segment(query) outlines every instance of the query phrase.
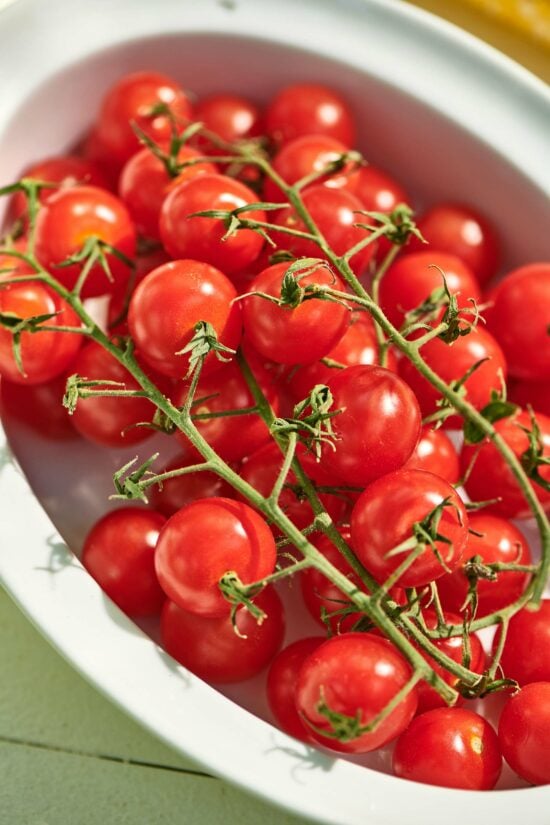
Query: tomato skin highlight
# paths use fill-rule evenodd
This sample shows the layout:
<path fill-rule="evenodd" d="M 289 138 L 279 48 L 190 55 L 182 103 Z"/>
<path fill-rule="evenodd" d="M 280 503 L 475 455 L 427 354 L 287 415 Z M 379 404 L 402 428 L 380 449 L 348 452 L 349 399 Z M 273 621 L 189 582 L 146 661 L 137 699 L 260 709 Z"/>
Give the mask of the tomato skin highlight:
<path fill-rule="evenodd" d="M 280 648 L 284 638 L 285 620 L 282 602 L 273 588 L 267 587 L 254 600 L 255 604 L 268 615 L 260 626 L 245 608 L 239 606 L 236 616 L 237 634 L 228 615 L 212 618 L 205 617 L 182 609 L 175 603 L 167 600 L 161 614 L 161 637 L 163 646 L 170 655 L 200 678 L 210 683 L 221 684 L 240 682 L 255 676 L 267 666 Z"/>
<path fill-rule="evenodd" d="M 454 485 L 460 479 L 460 467 L 458 454 L 452 442 L 442 429 L 433 429 L 429 426 L 424 426 L 421 431 L 420 438 L 411 456 L 406 463 L 403 468 L 421 470 L 439 476 Z"/>
<path fill-rule="evenodd" d="M 507 762 L 518 775 L 533 785 L 550 785 L 550 682 L 534 682 L 527 685 L 509 699 L 500 717 L 498 732 L 499 740 L 503 755 Z"/>
<path fill-rule="evenodd" d="M 288 734 L 300 740 L 308 743 L 312 741 L 308 729 L 298 714 L 295 703 L 295 691 L 299 671 L 307 656 L 318 648 L 325 641 L 325 637 L 308 637 L 299 640 L 289 645 L 279 652 L 272 662 L 268 673 L 266 689 L 268 703 L 278 725 Z"/>
<path fill-rule="evenodd" d="M 393 768 L 396 776 L 422 783 L 469 790 L 491 790 L 495 785 L 501 772 L 502 760 L 497 735 L 487 721 L 477 714 L 462 708 L 437 708 L 416 717 L 408 728 L 397 741 L 393 757 Z"/>
<path fill-rule="evenodd" d="M 306 134 L 319 134 L 331 136 L 351 148 L 355 139 L 355 126 L 353 114 L 345 101 L 335 90 L 321 84 L 301 83 L 282 88 L 270 102 L 265 111 L 266 132 L 276 143 L 280 144 Z"/>

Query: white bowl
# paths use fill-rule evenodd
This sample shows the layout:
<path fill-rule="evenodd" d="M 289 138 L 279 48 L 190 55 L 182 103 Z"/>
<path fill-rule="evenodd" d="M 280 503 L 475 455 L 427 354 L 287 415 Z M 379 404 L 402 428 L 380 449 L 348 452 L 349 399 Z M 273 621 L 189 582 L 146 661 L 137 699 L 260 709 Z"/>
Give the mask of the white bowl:
<path fill-rule="evenodd" d="M 172 74 L 198 93 L 229 89 L 263 100 L 284 83 L 314 79 L 337 87 L 350 100 L 358 116 L 361 148 L 373 162 L 389 168 L 415 195 L 418 202 L 448 198 L 475 203 L 497 223 L 503 237 L 507 265 L 548 257 L 550 169 L 547 160 L 548 93 L 542 83 L 504 57 L 448 25 L 402 4 L 385 0 L 246 0 L 158 1 L 17 0 L 0 12 L 0 182 L 10 181 L 29 161 L 67 149 L 91 122 L 105 87 L 126 71 L 151 67 Z M 443 789 L 410 783 L 316 751 L 292 740 L 179 667 L 114 607 L 64 546 L 60 535 L 76 547 L 93 518 L 104 509 L 108 471 L 115 469 L 121 456 L 92 448 L 79 456 L 84 473 L 75 466 L 77 446 L 58 449 L 15 425 L 9 427 L 12 447 L 23 470 L 11 459 L 4 432 L 0 427 L 1 580 L 41 631 L 73 665 L 116 703 L 168 743 L 217 774 L 293 812 L 336 825 L 401 825 L 405 813 L 410 825 L 428 825 L 444 816 L 446 825 L 483 821 L 487 825 L 517 825 L 528 811 L 531 825 L 548 824 L 549 787 L 478 793 Z M 57 526 L 59 534 L 35 496 L 35 492 Z"/>

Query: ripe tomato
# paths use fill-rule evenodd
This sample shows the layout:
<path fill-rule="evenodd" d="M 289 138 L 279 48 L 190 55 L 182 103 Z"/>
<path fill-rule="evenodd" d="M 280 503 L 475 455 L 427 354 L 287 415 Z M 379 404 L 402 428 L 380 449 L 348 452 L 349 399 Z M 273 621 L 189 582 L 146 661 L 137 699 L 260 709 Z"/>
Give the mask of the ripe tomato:
<path fill-rule="evenodd" d="M 422 428 L 420 438 L 411 456 L 402 469 L 411 469 L 427 471 L 441 477 L 453 485 L 459 480 L 460 476 L 459 456 L 452 442 L 442 429 L 436 429 L 426 426 Z"/>
<path fill-rule="evenodd" d="M 261 579 L 273 572 L 276 560 L 276 549 L 272 534 L 263 518 L 245 503 L 225 498 L 214 497 L 192 502 L 170 518 L 163 529 L 158 543 L 155 564 L 160 583 L 167 596 L 185 610 L 207 617 L 227 616 L 230 611 L 230 604 L 222 595 L 218 585 L 222 576 L 229 571 L 235 571 L 244 584 Z"/>
<path fill-rule="evenodd" d="M 193 501 L 214 497 L 232 498 L 232 488 L 220 477 L 212 472 L 204 471 L 182 475 L 167 479 L 160 484 L 152 487 L 150 495 L 150 500 L 153 507 L 167 517 L 174 515 L 177 511 Z M 188 451 L 179 454 L 158 473 L 168 472 L 189 466 L 200 462 L 201 458 Z"/>
<path fill-rule="evenodd" d="M 365 210 L 386 213 L 392 212 L 398 204 L 409 204 L 411 199 L 399 183 L 388 174 L 380 169 L 369 164 L 361 168 L 355 190 L 356 195 L 362 203 Z"/>
<path fill-rule="evenodd" d="M 352 146 L 355 139 L 355 125 L 353 115 L 348 105 L 336 91 L 319 84 L 304 83 L 291 85 L 281 89 L 270 102 L 265 113 L 266 133 L 277 143 L 283 143 L 302 135 L 313 134 L 327 135 L 336 139 L 348 146 Z"/>
<path fill-rule="evenodd" d="M 412 564 L 399 578 L 397 583 L 404 587 L 415 587 L 424 585 L 440 577 L 446 572 L 440 558 L 450 570 L 455 570 L 461 560 L 468 536 L 468 516 L 464 505 L 455 490 L 446 481 L 432 474 L 417 470 L 401 470 L 384 476 L 370 484 L 360 496 L 353 510 L 351 525 L 353 547 L 358 558 L 378 581 L 383 582 L 407 557 L 404 553 L 388 556 L 391 551 L 413 535 L 413 526 L 423 521 L 439 505 L 446 500 L 450 503 L 442 509 L 437 531 L 447 542 L 437 539 L 434 543 L 438 556 L 428 543 Z"/>
<path fill-rule="evenodd" d="M 467 476 L 464 486 L 472 500 L 481 501 L 496 498 L 500 500 L 486 507 L 485 512 L 507 518 L 528 518 L 531 513 L 530 509 L 518 484 L 507 463 L 489 439 L 485 439 L 481 444 L 464 446 L 461 452 L 462 474 Z M 528 450 L 529 444 L 528 437 L 522 428 L 532 429 L 531 417 L 527 412 L 518 410 L 515 414 L 494 424 L 495 429 L 519 459 Z M 550 418 L 538 412 L 535 418 L 540 429 L 543 456 L 550 456 Z M 550 493 L 533 481 L 532 485 L 545 509 L 550 508 Z M 543 467 L 539 471 L 543 478 L 550 482 L 550 467 Z"/>
<path fill-rule="evenodd" d="M 494 787 L 501 773 L 502 760 L 497 735 L 487 721 L 477 714 L 462 708 L 436 708 L 415 718 L 408 728 L 397 741 L 393 757 L 393 769 L 397 776 L 421 783 L 468 790 L 488 790 Z"/>
<path fill-rule="evenodd" d="M 415 712 L 417 704 L 416 688 L 407 694 L 383 721 L 372 730 L 350 739 L 339 740 L 330 736 L 334 729 L 327 717 L 321 711 L 323 706 L 332 712 L 359 719 L 361 725 L 366 725 L 374 719 L 406 684 L 411 674 L 409 665 L 397 650 L 384 639 L 366 633 L 347 633 L 329 639 L 309 655 L 300 669 L 296 690 L 296 705 L 299 713 L 309 727 L 311 737 L 328 748 L 346 753 L 361 753 L 371 751 L 385 744 L 397 736 L 407 727 Z"/>
<path fill-rule="evenodd" d="M 529 405 L 536 411 L 550 417 L 550 382 L 546 380 L 542 381 L 517 381 L 511 380 L 508 384 L 508 396 L 509 400 L 524 408 Z"/>
<path fill-rule="evenodd" d="M 241 336 L 241 311 L 238 304 L 232 303 L 237 294 L 234 287 L 224 274 L 208 264 L 192 260 L 178 260 L 162 265 L 148 274 L 136 288 L 131 298 L 128 315 L 128 325 L 135 344 L 145 360 L 161 374 L 177 378 L 185 375 L 189 366 L 189 355 L 180 353 L 194 334 L 196 325 L 200 320 L 212 324 L 221 344 L 236 350 Z M 221 366 L 222 362 L 211 352 L 204 362 L 204 374 Z"/>
<path fill-rule="evenodd" d="M 481 293 L 473 272 L 456 256 L 435 249 L 406 255 L 393 264 L 382 278 L 380 286 L 380 303 L 391 323 L 399 329 L 405 321 L 405 314 L 418 307 L 431 296 L 434 291 L 443 287 L 443 272 L 451 295 L 456 295 L 459 307 L 473 306 L 470 299 L 480 302 Z"/>
<path fill-rule="evenodd" d="M 21 372 L 15 359 L 13 347 L 13 336 L 9 329 L 0 326 L 0 375 L 18 384 L 32 385 L 47 382 L 64 372 L 71 364 L 82 343 L 82 337 L 77 333 L 47 331 L 48 327 L 61 325 L 78 328 L 81 323 L 72 308 L 45 285 L 37 281 L 30 281 L 8 284 L 2 283 L 2 275 L 0 275 L 0 313 L 22 319 L 51 314 L 54 316 L 40 325 L 44 331 L 30 332 L 23 332 L 20 337 L 20 353 L 24 373 Z M 19 275 L 24 273 L 20 269 L 14 274 Z"/>
<path fill-rule="evenodd" d="M 512 376 L 529 381 L 548 381 L 550 377 L 550 336 L 548 332 L 550 321 L 550 262 L 528 264 L 511 272 L 500 283 L 493 294 L 494 304 L 487 320 L 489 328 L 503 349 Z"/>
<path fill-rule="evenodd" d="M 545 681 L 550 683 L 550 599 L 543 599 L 539 610 L 534 611 L 524 608 L 514 615 L 509 623 L 503 651 L 500 663 L 505 676 L 516 681 L 522 686 L 535 682 Z M 494 643 L 495 648 L 498 641 L 498 631 Z"/>
<path fill-rule="evenodd" d="M 5 420 L 11 418 L 28 426 L 36 433 L 49 440 L 62 441 L 76 438 L 77 434 L 73 426 L 67 410 L 62 404 L 66 383 L 66 378 L 63 374 L 47 382 L 35 385 L 26 385 L 15 383 L 4 378 L 0 382 L 0 414 Z"/>
<path fill-rule="evenodd" d="M 505 707 L 500 718 L 498 732 L 499 741 L 504 758 L 516 773 L 531 784 L 538 785 L 550 784 L 550 681 L 529 683 L 519 692 L 510 698 Z"/>
<path fill-rule="evenodd" d="M 216 174 L 204 174 L 190 179 L 174 187 L 164 201 L 161 210 L 159 227 L 161 240 L 167 251 L 173 258 L 193 258 L 210 264 L 229 274 L 236 272 L 251 264 L 259 255 L 265 242 L 260 234 L 250 229 L 240 229 L 229 237 L 224 239 L 228 227 L 219 218 L 193 217 L 193 213 L 212 210 L 230 211 L 257 202 L 257 196 L 247 186 L 228 176 Z M 255 209 L 244 213 L 243 218 L 256 221 L 266 221 L 264 210 Z"/>
<path fill-rule="evenodd" d="M 237 634 L 228 615 L 211 618 L 186 611 L 173 602 L 167 600 L 161 615 L 161 641 L 167 652 L 201 679 L 217 684 L 239 682 L 251 678 L 264 669 L 281 647 L 285 629 L 283 608 L 280 598 L 272 588 L 267 588 L 255 598 L 255 604 L 268 615 L 260 625 L 244 607 L 238 608 L 236 615 Z"/>
<path fill-rule="evenodd" d="M 126 205 L 138 231 L 151 239 L 160 240 L 159 221 L 161 207 L 168 193 L 178 185 L 199 175 L 214 174 L 218 171 L 215 164 L 207 162 L 196 163 L 186 167 L 174 178 L 170 178 L 163 162 L 152 153 L 149 149 L 145 148 L 132 156 L 123 167 L 119 181 L 119 195 Z M 177 159 L 180 164 L 200 157 L 199 152 L 185 144 L 179 151 Z"/>
<path fill-rule="evenodd" d="M 251 101 L 241 96 L 229 94 L 213 94 L 199 100 L 195 108 L 195 120 L 202 122 L 206 128 L 227 142 L 232 143 L 261 134 L 261 113 L 257 106 Z M 210 147 L 210 152 L 219 153 L 220 150 L 215 147 Z M 202 147 L 204 140 L 200 139 L 198 144 Z"/>
<path fill-rule="evenodd" d="M 136 232 L 126 208 L 122 202 L 108 191 L 92 186 L 76 186 L 61 190 L 50 196 L 39 212 L 36 223 L 36 256 L 45 269 L 51 269 L 62 284 L 70 290 L 74 287 L 84 265 L 76 263 L 66 267 L 58 268 L 61 263 L 81 250 L 87 240 L 96 238 L 112 246 L 129 259 L 134 259 L 136 248 Z M 130 266 L 111 253 L 106 251 L 105 255 L 112 277 L 112 282 L 99 263 L 93 264 L 80 295 L 85 298 L 111 293 L 116 289 L 124 288 L 131 274 Z"/>
<path fill-rule="evenodd" d="M 470 532 L 464 553 L 462 565 L 452 574 L 443 576 L 438 582 L 439 593 L 444 606 L 450 610 L 459 611 L 467 596 L 469 583 L 462 566 L 474 556 L 480 556 L 482 564 L 488 564 L 496 562 L 526 564 L 531 564 L 531 555 L 528 543 L 520 531 L 510 522 L 487 513 L 470 514 L 469 526 Z M 526 588 L 529 577 L 527 573 L 504 571 L 499 573 L 495 582 L 480 577 L 477 588 L 478 602 L 477 617 L 485 616 L 514 602 Z"/>
<path fill-rule="evenodd" d="M 327 468 L 346 484 L 362 486 L 402 466 L 412 454 L 420 434 L 420 410 L 413 394 L 402 380 L 394 373 L 384 368 L 370 365 L 359 365 L 340 370 L 328 383 L 333 396 L 333 410 L 343 410 L 332 419 L 333 430 L 336 435 L 335 449 L 327 448 L 323 450 L 323 459 Z"/>
<path fill-rule="evenodd" d="M 158 613 L 162 607 L 165 597 L 156 577 L 154 565 L 154 554 L 160 531 L 166 520 L 160 513 L 135 507 L 124 507 L 107 514 L 94 524 L 85 540 L 82 556 L 82 563 L 104 591 L 124 612 L 132 616 L 144 616 Z"/>
<path fill-rule="evenodd" d="M 295 703 L 295 693 L 298 674 L 305 659 L 326 640 L 322 637 L 307 637 L 292 643 L 279 652 L 272 662 L 268 673 L 266 689 L 269 707 L 278 725 L 288 734 L 306 742 L 311 742 L 309 730 L 299 716 Z"/>
<path fill-rule="evenodd" d="M 161 105 L 167 106 L 176 121 L 182 128 L 192 117 L 192 108 L 187 97 L 177 82 L 165 75 L 153 72 L 136 72 L 122 77 L 108 90 L 103 100 L 97 122 L 96 133 L 103 154 L 109 156 L 110 160 L 121 166 L 142 147 L 132 127 L 134 123 L 154 141 L 158 143 L 164 143 L 170 139 L 172 131 L 171 119 L 164 113 L 154 110 Z"/>
<path fill-rule="evenodd" d="M 500 259 L 500 243 L 494 228 L 487 219 L 469 206 L 451 203 L 441 203 L 427 210 L 417 221 L 418 228 L 432 247 L 457 256 L 472 270 L 480 283 L 484 284 L 496 273 Z M 424 247 L 421 241 L 413 237 L 408 247 L 412 252 Z"/>

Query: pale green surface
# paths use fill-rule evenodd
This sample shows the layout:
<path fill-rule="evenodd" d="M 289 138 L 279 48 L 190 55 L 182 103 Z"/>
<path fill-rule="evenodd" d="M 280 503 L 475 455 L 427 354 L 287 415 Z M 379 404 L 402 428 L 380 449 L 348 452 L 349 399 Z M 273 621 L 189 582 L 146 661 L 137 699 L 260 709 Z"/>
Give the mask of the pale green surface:
<path fill-rule="evenodd" d="M 74 671 L 37 632 L 6 595 L 0 589 L 0 644 L 2 677 L 0 681 L 0 825 L 174 825 L 259 825 L 305 825 L 305 821 L 283 813 L 211 777 L 158 741 L 112 705 Z"/>

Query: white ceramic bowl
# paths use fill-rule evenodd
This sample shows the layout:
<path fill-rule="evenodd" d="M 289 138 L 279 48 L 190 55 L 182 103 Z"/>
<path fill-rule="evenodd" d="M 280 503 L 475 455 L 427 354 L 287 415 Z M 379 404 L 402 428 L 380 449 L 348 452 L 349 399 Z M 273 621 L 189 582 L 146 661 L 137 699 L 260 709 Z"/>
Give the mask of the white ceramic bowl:
<path fill-rule="evenodd" d="M 106 86 L 126 71 L 151 67 L 172 74 L 198 93 L 230 89 L 264 101 L 279 86 L 299 80 L 315 80 L 335 86 L 350 100 L 358 116 L 361 147 L 369 159 L 390 169 L 415 195 L 419 203 L 445 197 L 475 203 L 497 223 L 504 240 L 506 264 L 548 257 L 550 169 L 547 152 L 549 97 L 543 84 L 496 52 L 450 26 L 393 0 L 206 0 L 184 3 L 180 0 L 94 0 L 18 0 L 0 11 L 0 182 L 10 181 L 30 161 L 68 148 L 90 123 Z M 517 825 L 528 812 L 531 825 L 548 825 L 550 788 L 517 789 L 483 794 L 419 786 L 310 749 L 290 739 L 179 667 L 111 604 L 65 548 L 60 535 L 77 548 L 90 522 L 104 509 L 108 474 L 122 457 L 92 448 L 76 456 L 74 447 L 59 448 L 35 438 L 14 423 L 9 430 L 15 464 L 0 426 L 0 579 L 45 636 L 98 688 L 162 739 L 217 774 L 289 810 L 334 825 L 401 825 L 405 814 L 409 825 L 430 825 L 444 817 L 446 824 Z"/>

